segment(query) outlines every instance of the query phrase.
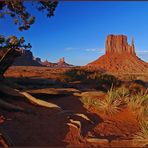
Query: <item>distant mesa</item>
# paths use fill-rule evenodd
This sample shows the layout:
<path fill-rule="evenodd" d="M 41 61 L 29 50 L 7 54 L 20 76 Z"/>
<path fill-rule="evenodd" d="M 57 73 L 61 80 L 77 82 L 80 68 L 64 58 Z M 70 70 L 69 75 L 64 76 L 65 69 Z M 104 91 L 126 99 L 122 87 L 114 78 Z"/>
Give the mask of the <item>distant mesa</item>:
<path fill-rule="evenodd" d="M 54 67 L 56 63 L 49 62 L 47 59 L 41 63 L 43 64 L 41 65 L 49 67 Z"/>
<path fill-rule="evenodd" d="M 41 58 L 37 57 L 35 57 L 32 59 L 39 63 L 42 63 Z"/>
<path fill-rule="evenodd" d="M 105 54 L 96 60 L 86 65 L 86 67 L 91 68 L 97 68 L 104 69 L 104 71 L 106 71 L 116 73 L 143 73 L 147 72 L 148 74 L 148 63 L 147 63 L 143 61 L 139 58 L 136 55 L 134 41 L 134 39 L 132 39 L 132 41 L 131 46 L 129 43 L 128 45 L 127 36 L 123 35 L 108 35 L 106 41 Z"/>
<path fill-rule="evenodd" d="M 59 66 L 69 67 L 73 67 L 74 65 L 69 64 L 65 62 L 65 58 L 63 57 L 61 58 L 60 58 L 58 63 L 56 64 Z"/>
<path fill-rule="evenodd" d="M 73 65 L 66 63 L 64 57 L 59 59 L 59 62 L 55 63 L 50 62 L 47 60 L 46 59 L 43 63 L 41 60 L 42 59 L 38 57 L 34 57 L 31 51 L 29 50 L 23 50 L 22 55 L 19 57 L 17 57 L 13 64 L 15 66 L 44 66 L 52 68 L 57 67 L 57 68 L 66 67 L 73 67 Z"/>
<path fill-rule="evenodd" d="M 65 58 L 63 57 L 59 59 L 58 65 L 62 65 L 67 63 L 65 63 Z"/>
<path fill-rule="evenodd" d="M 47 61 L 47 60 L 43 62 L 42 61 L 42 65 L 49 67 L 57 68 L 61 68 L 64 67 L 62 68 L 67 67 L 74 67 L 74 65 L 69 64 L 65 62 L 65 58 L 63 56 L 62 59 L 61 57 L 57 63 L 52 63 Z"/>
<path fill-rule="evenodd" d="M 34 58 L 32 52 L 29 50 L 23 50 L 22 53 L 22 55 L 16 58 L 13 64 L 15 66 L 42 66 L 41 61 L 40 63 L 40 58 Z"/>

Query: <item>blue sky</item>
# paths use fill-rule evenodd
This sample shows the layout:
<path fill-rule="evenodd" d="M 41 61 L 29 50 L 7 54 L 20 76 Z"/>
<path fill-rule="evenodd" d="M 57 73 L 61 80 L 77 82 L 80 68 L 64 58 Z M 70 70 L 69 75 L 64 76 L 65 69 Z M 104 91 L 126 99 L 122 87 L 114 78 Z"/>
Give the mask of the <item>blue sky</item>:
<path fill-rule="evenodd" d="M 36 15 L 36 23 L 32 25 L 31 29 L 27 31 L 20 32 L 14 24 L 13 24 L 11 19 L 6 18 L 0 21 L 0 34 L 6 35 L 11 35 L 24 36 L 27 42 L 30 42 L 33 47 L 31 50 L 35 56 L 40 57 L 44 60 L 47 59 L 52 62 L 57 62 L 60 57 L 65 57 L 66 62 L 77 65 L 84 65 L 96 59 L 104 53 L 105 44 L 106 36 L 109 34 L 123 34 L 128 36 L 129 43 L 131 43 L 132 36 L 134 37 L 136 50 L 139 57 L 148 62 L 148 3 L 146 2 L 60 2 L 55 12 L 55 16 L 49 19 L 42 12 L 38 12 L 30 7 L 28 8 L 32 14 Z"/>

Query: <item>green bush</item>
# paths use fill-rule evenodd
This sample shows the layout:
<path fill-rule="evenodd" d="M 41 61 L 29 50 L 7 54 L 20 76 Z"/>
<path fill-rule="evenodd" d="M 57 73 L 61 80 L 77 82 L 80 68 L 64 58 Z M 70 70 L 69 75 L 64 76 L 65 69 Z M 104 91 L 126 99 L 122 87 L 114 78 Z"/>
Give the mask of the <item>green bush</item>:
<path fill-rule="evenodd" d="M 106 91 L 110 89 L 112 85 L 115 86 L 119 86 L 121 82 L 114 76 L 109 74 L 102 73 L 99 71 L 92 71 L 84 69 L 80 69 L 79 67 L 79 69 L 73 68 L 75 69 L 70 69 L 70 70 L 64 73 L 66 81 L 68 82 L 69 80 L 69 82 L 76 81 L 80 81 L 84 83 L 93 84 L 94 84 L 94 87 L 101 90 Z"/>
<path fill-rule="evenodd" d="M 79 69 L 70 69 L 69 71 L 65 72 L 65 76 L 67 76 L 67 80 L 70 81 L 82 81 L 83 79 L 83 81 L 87 79 L 87 71 L 86 71 Z"/>
<path fill-rule="evenodd" d="M 119 86 L 121 82 L 114 76 L 113 75 L 105 74 L 101 74 L 100 76 L 99 74 L 97 78 L 96 76 L 96 80 L 97 84 L 96 85 L 98 89 L 101 89 L 107 91 L 113 86 L 116 87 L 114 86 Z"/>

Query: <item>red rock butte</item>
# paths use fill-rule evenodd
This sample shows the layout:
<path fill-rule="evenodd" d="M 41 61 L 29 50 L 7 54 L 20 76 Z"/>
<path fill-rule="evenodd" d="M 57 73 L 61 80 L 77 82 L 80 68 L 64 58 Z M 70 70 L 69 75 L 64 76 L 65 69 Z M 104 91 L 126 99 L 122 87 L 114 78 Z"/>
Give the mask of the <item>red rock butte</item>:
<path fill-rule="evenodd" d="M 131 46 L 129 43 L 128 45 L 127 36 L 123 35 L 108 35 L 106 41 L 105 54 L 96 60 L 86 65 L 87 67 L 92 68 L 99 68 L 104 70 L 105 71 L 116 73 L 148 73 L 148 63 L 147 63 L 143 61 L 139 58 L 136 55 L 134 41 L 134 39 L 132 39 Z"/>
<path fill-rule="evenodd" d="M 135 50 L 134 44 L 134 40 L 132 38 L 132 45 L 129 45 L 127 41 L 127 36 L 123 35 L 110 35 L 107 37 L 106 44 L 106 54 L 110 54 L 111 52 L 111 54 L 116 53 L 121 54 L 125 53 L 127 54 L 136 55 Z"/>

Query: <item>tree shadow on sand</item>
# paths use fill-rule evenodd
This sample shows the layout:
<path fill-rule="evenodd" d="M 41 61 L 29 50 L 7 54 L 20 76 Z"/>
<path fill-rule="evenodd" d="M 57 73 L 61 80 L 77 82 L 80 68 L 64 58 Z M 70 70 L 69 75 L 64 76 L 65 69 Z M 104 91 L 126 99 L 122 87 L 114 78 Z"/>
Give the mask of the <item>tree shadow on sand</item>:
<path fill-rule="evenodd" d="M 33 112 L 34 114 L 27 113 L 21 112 L 16 112 L 5 110 L 1 108 L 0 113 L 10 120 L 6 120 L 1 126 L 0 131 L 6 134 L 10 137 L 13 142 L 13 146 L 65 146 L 69 144 L 67 141 L 64 141 L 66 136 L 70 130 L 70 128 L 67 123 L 70 123 L 70 119 L 74 120 L 75 121 L 79 121 L 81 124 L 80 137 L 79 138 L 85 137 L 88 133 L 90 131 L 98 124 L 103 121 L 102 120 L 99 116 L 94 113 L 90 113 L 84 108 L 83 104 L 78 97 L 72 95 L 72 94 L 64 96 L 52 96 L 48 94 L 44 93 L 46 94 L 35 94 L 34 96 L 40 99 L 42 99 L 55 104 L 61 107 L 63 111 L 61 111 L 54 109 L 49 109 L 33 105 L 27 101 L 23 99 L 18 99 L 17 97 L 16 101 L 14 96 L 11 97 L 13 104 L 18 105 L 24 108 L 26 108 Z M 90 120 L 90 121 L 86 120 L 83 116 L 78 116 L 75 114 L 83 114 L 87 116 Z M 9 101 L 10 97 L 11 96 L 6 96 L 9 98 L 7 98 Z"/>

